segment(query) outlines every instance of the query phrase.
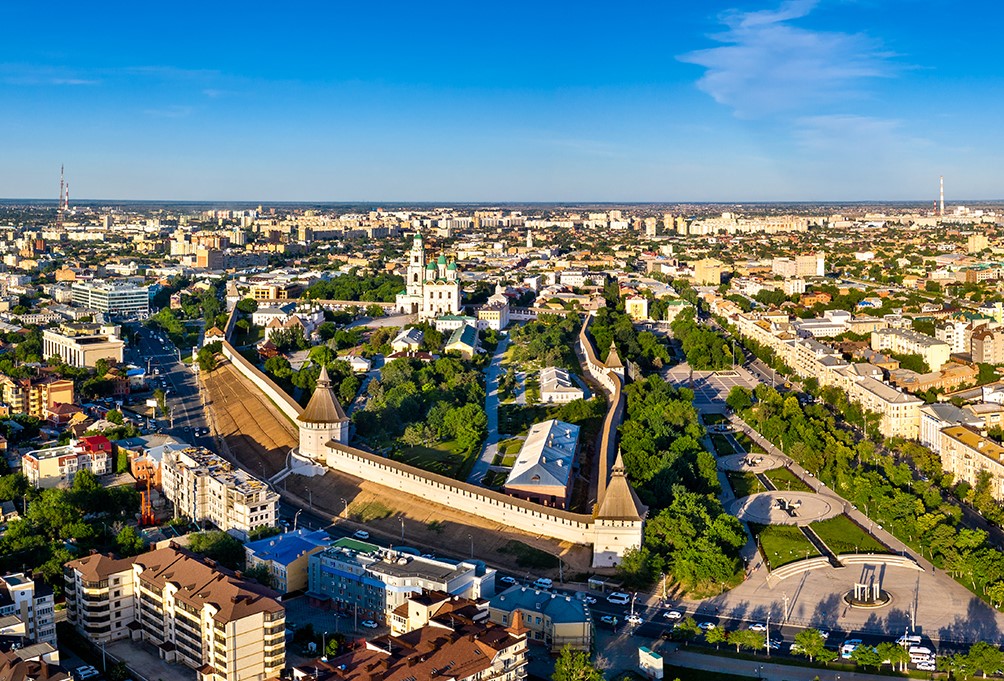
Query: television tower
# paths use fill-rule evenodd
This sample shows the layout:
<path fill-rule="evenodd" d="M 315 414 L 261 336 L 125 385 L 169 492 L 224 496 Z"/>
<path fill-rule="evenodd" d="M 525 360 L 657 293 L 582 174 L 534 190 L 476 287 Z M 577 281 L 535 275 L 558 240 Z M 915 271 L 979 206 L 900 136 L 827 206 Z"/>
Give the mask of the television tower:
<path fill-rule="evenodd" d="M 61 231 L 63 224 L 63 208 L 64 194 L 66 189 L 66 185 L 64 179 L 64 167 L 61 163 L 60 174 L 60 184 L 57 208 L 57 229 Z"/>
<path fill-rule="evenodd" d="M 943 176 L 940 176 L 940 203 L 939 216 L 944 216 L 944 180 Z"/>

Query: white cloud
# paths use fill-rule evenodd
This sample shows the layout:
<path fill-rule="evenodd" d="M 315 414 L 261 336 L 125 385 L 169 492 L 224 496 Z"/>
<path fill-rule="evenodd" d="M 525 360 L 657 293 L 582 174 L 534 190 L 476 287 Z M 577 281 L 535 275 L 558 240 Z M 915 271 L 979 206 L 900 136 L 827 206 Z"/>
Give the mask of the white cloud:
<path fill-rule="evenodd" d="M 808 16 L 816 5 L 816 0 L 787 0 L 778 9 L 747 12 L 732 11 L 722 15 L 721 20 L 728 30 L 710 37 L 722 46 L 692 52 L 678 57 L 682 61 L 705 67 L 705 73 L 697 82 L 698 87 L 720 103 L 729 106 L 740 117 L 755 118 L 837 102 L 862 95 L 863 81 L 893 75 L 896 67 L 891 60 L 892 55 L 883 49 L 879 41 L 862 33 L 849 33 L 812 30 L 792 25 L 793 21 Z"/>

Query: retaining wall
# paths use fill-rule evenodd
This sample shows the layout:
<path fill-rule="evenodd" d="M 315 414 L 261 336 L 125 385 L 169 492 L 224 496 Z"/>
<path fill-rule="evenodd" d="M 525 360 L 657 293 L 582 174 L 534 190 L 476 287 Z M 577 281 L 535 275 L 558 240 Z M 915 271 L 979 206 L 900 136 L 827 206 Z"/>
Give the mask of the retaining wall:
<path fill-rule="evenodd" d="M 328 450 L 325 462 L 328 468 L 350 475 L 439 504 L 528 532 L 578 544 L 590 544 L 594 543 L 593 520 L 591 516 L 552 508 L 514 498 L 504 494 L 433 473 L 396 461 L 333 442 L 327 445 Z"/>
<path fill-rule="evenodd" d="M 294 422 L 302 412 L 302 408 L 281 388 L 237 351 L 229 341 L 222 341 L 222 353 L 242 375 L 263 392 L 279 409 L 289 419 Z"/>

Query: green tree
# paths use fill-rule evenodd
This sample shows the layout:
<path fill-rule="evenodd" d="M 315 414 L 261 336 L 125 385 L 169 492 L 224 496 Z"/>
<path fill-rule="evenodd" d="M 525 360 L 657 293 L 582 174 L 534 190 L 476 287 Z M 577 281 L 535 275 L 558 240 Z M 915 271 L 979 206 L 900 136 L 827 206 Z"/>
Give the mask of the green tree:
<path fill-rule="evenodd" d="M 551 681 L 602 681 L 604 677 L 602 673 L 593 665 L 587 652 L 573 650 L 570 646 L 566 645 L 561 651 L 555 664 L 555 668 Z"/>
<path fill-rule="evenodd" d="M 121 556 L 126 557 L 136 555 L 143 552 L 145 546 L 142 538 L 133 526 L 127 525 L 121 529 L 116 536 L 115 543 L 117 551 Z"/>
<path fill-rule="evenodd" d="M 728 643 L 736 646 L 736 651 L 739 652 L 740 648 L 744 648 L 756 651 L 764 648 L 766 643 L 765 633 L 748 629 L 739 629 L 728 633 Z"/>
<path fill-rule="evenodd" d="M 268 567 L 265 563 L 260 563 L 252 567 L 245 569 L 242 573 L 248 578 L 253 579 L 261 584 L 270 588 L 274 588 L 274 584 L 272 575 Z"/>
<path fill-rule="evenodd" d="M 1004 666 L 1004 653 L 998 648 L 984 641 L 978 641 L 972 645 L 966 655 L 966 659 L 970 668 L 975 672 L 980 672 L 985 679 L 990 674 L 994 674 Z"/>
<path fill-rule="evenodd" d="M 730 391 L 726 399 L 727 406 L 737 414 L 743 412 L 747 409 L 752 406 L 752 392 L 747 388 L 740 386 L 734 386 Z"/>
<path fill-rule="evenodd" d="M 258 310 L 258 302 L 251 298 L 245 298 L 237 302 L 237 308 L 239 312 L 247 315 L 252 314 Z"/>
<path fill-rule="evenodd" d="M 857 646 L 851 654 L 851 659 L 859 666 L 876 668 L 880 667 L 883 660 L 879 655 L 875 647 L 863 644 Z"/>
<path fill-rule="evenodd" d="M 627 588 L 638 589 L 650 586 L 655 577 L 653 573 L 651 552 L 645 547 L 633 548 L 626 551 L 617 567 L 617 576 Z"/>
<path fill-rule="evenodd" d="M 819 659 L 825 662 L 829 661 L 824 657 L 833 651 L 828 651 L 825 647 L 826 640 L 818 629 L 812 628 L 806 628 L 795 635 L 794 642 L 797 646 L 796 650 L 797 654 L 807 657 L 812 661 Z"/>
<path fill-rule="evenodd" d="M 243 544 L 229 534 L 219 531 L 209 531 L 192 534 L 189 547 L 194 552 L 215 560 L 221 564 L 232 569 L 239 569 L 244 563 L 244 553 Z"/>
<path fill-rule="evenodd" d="M 112 409 L 107 412 L 105 416 L 105 419 L 110 422 L 117 425 L 124 425 L 124 418 L 122 412 L 116 409 Z"/>
<path fill-rule="evenodd" d="M 713 629 L 709 629 L 705 634 L 705 641 L 709 644 L 714 644 L 717 650 L 719 648 L 721 643 L 726 643 L 729 639 L 729 635 L 723 627 L 716 627 Z"/>

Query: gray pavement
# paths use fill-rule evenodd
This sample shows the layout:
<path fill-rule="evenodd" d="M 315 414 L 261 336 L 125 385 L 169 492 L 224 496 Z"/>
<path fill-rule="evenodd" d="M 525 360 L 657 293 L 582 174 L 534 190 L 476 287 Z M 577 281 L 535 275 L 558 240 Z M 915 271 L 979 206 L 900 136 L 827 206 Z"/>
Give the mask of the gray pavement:
<path fill-rule="evenodd" d="M 475 463 L 469 476 L 467 482 L 474 484 L 480 484 L 483 477 L 488 472 L 497 452 L 497 446 L 500 439 L 498 428 L 499 379 L 502 373 L 501 363 L 509 343 L 509 335 L 502 336 L 490 363 L 485 370 L 485 383 L 486 387 L 485 408 L 487 419 L 487 436 L 478 459 Z"/>

